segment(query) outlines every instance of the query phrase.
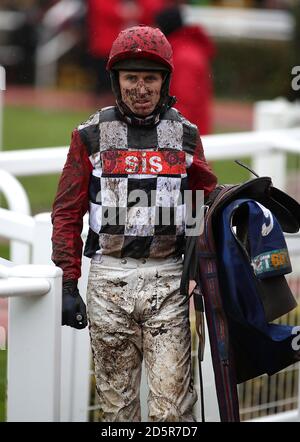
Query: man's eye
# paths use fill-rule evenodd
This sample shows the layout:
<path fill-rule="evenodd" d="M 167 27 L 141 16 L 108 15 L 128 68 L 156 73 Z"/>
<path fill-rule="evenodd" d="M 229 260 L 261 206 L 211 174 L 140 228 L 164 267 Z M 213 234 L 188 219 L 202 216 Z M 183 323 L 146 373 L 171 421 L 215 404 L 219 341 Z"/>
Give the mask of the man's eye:
<path fill-rule="evenodd" d="M 158 78 L 153 76 L 149 77 L 147 77 L 145 81 L 149 83 L 152 83 L 158 81 Z"/>

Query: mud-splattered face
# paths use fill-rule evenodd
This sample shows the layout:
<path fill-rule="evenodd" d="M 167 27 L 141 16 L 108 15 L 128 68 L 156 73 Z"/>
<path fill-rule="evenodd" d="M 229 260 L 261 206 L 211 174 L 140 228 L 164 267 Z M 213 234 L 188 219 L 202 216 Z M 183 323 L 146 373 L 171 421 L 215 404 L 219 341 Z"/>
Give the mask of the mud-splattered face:
<path fill-rule="evenodd" d="M 119 73 L 119 81 L 122 99 L 132 112 L 138 116 L 145 117 L 151 114 L 154 110 L 160 99 L 160 94 L 163 81 L 163 77 L 161 73 L 156 71 L 121 71 Z"/>

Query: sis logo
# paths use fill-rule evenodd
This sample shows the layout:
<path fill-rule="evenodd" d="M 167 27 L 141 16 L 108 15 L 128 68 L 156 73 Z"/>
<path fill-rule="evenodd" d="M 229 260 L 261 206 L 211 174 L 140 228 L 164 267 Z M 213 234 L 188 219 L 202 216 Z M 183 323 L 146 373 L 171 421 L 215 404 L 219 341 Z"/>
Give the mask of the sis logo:
<path fill-rule="evenodd" d="M 162 174 L 177 175 L 186 173 L 185 152 L 181 151 L 168 150 L 154 151 L 128 151 L 122 150 L 112 150 L 104 151 L 101 155 L 103 172 L 109 174 L 154 174 L 152 175 Z"/>

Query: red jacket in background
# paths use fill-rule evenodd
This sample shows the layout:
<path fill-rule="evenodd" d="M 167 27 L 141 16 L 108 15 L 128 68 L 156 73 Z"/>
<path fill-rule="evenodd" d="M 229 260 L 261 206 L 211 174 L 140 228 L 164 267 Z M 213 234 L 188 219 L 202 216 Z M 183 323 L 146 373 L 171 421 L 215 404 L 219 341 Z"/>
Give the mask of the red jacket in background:
<path fill-rule="evenodd" d="M 90 54 L 96 58 L 104 58 L 108 56 L 113 42 L 121 30 L 129 26 L 137 25 L 138 24 L 153 25 L 154 17 L 162 8 L 169 4 L 169 0 L 137 0 L 136 3 L 139 8 L 140 6 L 140 16 L 133 21 L 127 22 L 123 19 L 121 9 L 125 2 L 124 0 L 88 0 L 88 11 L 87 18 L 88 34 L 89 50 Z"/>
<path fill-rule="evenodd" d="M 89 51 L 92 56 L 97 57 L 107 57 L 110 51 L 112 43 L 118 34 L 122 29 L 124 25 L 120 9 L 121 0 L 88 0 L 88 12 L 87 19 L 88 33 Z"/>
<path fill-rule="evenodd" d="M 174 65 L 174 71 L 171 84 L 171 94 L 176 96 L 178 100 L 175 106 L 188 120 L 197 125 L 201 135 L 211 133 L 212 129 L 212 107 L 213 89 L 211 69 L 210 64 L 215 52 L 215 47 L 212 41 L 200 27 L 196 26 L 185 26 L 167 35 L 173 49 Z"/>
<path fill-rule="evenodd" d="M 142 11 L 141 13 L 140 20 L 139 24 L 144 24 L 150 26 L 154 26 L 154 21 L 155 17 L 159 12 L 170 4 L 172 4 L 172 0 L 137 0 L 137 2 L 140 6 Z"/>

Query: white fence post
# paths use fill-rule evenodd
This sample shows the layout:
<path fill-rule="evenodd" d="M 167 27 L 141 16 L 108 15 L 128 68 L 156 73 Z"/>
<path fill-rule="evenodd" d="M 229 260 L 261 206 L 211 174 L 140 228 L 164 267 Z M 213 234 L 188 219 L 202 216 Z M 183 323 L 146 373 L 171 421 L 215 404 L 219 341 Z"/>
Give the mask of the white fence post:
<path fill-rule="evenodd" d="M 283 98 L 276 98 L 278 99 L 267 101 L 260 101 L 254 104 L 254 131 L 260 131 L 276 129 L 285 129 L 294 127 L 300 124 L 300 107 L 299 103 L 291 103 L 287 100 Z M 260 176 L 271 176 L 274 184 L 281 189 L 285 189 L 286 183 L 287 156 L 285 151 L 278 151 L 280 146 L 276 146 L 276 150 L 271 150 L 258 152 L 254 154 L 252 166 L 255 172 Z"/>
<path fill-rule="evenodd" d="M 90 374 L 91 354 L 88 327 L 83 330 L 78 330 L 68 327 L 63 327 L 62 334 L 62 396 L 61 411 L 62 421 L 80 422 L 88 420 L 88 409 L 90 394 Z M 79 292 L 86 303 L 86 291 L 90 260 L 83 255 L 81 271 L 82 275 L 78 283 Z M 87 223 L 87 217 L 85 217 L 82 239 L 85 240 L 88 228 Z"/>
<path fill-rule="evenodd" d="M 34 216 L 35 225 L 34 230 L 32 250 L 32 264 L 39 264 L 54 265 L 51 259 L 51 239 L 52 229 L 50 213 L 42 213 Z"/>
<path fill-rule="evenodd" d="M 90 366 L 91 360 L 88 327 L 83 330 L 77 330 L 66 326 L 62 328 L 62 391 L 61 414 L 61 420 L 67 422 L 79 422 L 88 420 L 88 410 L 90 391 Z M 89 260 L 83 257 L 82 266 L 82 276 L 79 281 L 78 287 L 81 295 L 84 301 L 86 300 L 86 285 L 88 273 Z"/>
<path fill-rule="evenodd" d="M 300 122 L 300 102 L 291 103 L 287 99 L 279 97 L 279 98 L 273 100 L 259 101 L 255 103 L 254 108 L 254 126 L 253 128 L 255 131 L 260 130 L 285 129 L 294 127 L 299 126 Z"/>
<path fill-rule="evenodd" d="M 280 152 L 276 150 L 270 150 L 266 151 L 263 151 L 255 154 L 252 159 L 252 167 L 255 172 L 260 176 L 270 176 L 274 185 L 280 189 L 284 190 L 286 186 L 286 176 L 287 160 L 287 156 L 285 152 Z"/>
<path fill-rule="evenodd" d="M 260 176 L 271 176 L 273 183 L 279 188 L 284 189 L 286 184 L 286 153 L 274 150 L 272 151 L 268 150 L 266 151 L 262 150 L 261 152 L 257 152 L 253 157 L 252 164 L 253 170 Z M 277 129 L 285 127 L 284 116 L 284 111 L 286 110 L 286 106 L 282 102 L 270 101 L 261 101 L 254 104 L 254 130 L 259 131 Z"/>
<path fill-rule="evenodd" d="M 205 340 L 204 359 L 202 363 L 203 391 L 204 395 L 205 417 L 206 422 L 220 422 L 220 419 L 218 403 L 215 380 L 214 372 L 211 353 L 211 349 L 209 335 L 207 325 L 206 317 L 204 315 L 205 319 Z M 198 359 L 196 356 L 195 379 L 195 384 L 197 385 L 198 399 L 195 409 L 196 413 L 196 417 L 200 420 L 201 413 L 200 396 L 200 385 L 199 372 Z M 195 340 L 198 347 L 198 335 Z"/>
<path fill-rule="evenodd" d="M 61 328 L 62 345 L 61 388 L 61 421 L 87 421 L 87 410 L 89 402 L 89 383 L 90 361 L 90 350 L 88 329 L 82 330 L 76 330 L 66 326 Z M 51 257 L 52 249 L 51 244 L 52 226 L 50 213 L 43 213 L 35 216 L 35 229 L 32 256 L 32 262 L 35 264 L 52 264 Z M 82 267 L 82 276 L 79 281 L 79 289 L 84 301 L 85 299 L 86 287 L 89 261 L 87 258 L 83 258 Z"/>
<path fill-rule="evenodd" d="M 58 267 L 25 265 L 27 266 L 18 266 L 13 269 L 13 276 L 24 281 L 29 277 L 46 278 L 50 284 L 50 291 L 42 296 L 21 296 L 9 299 L 8 361 L 8 374 L 7 378 L 8 384 L 7 420 L 12 422 L 19 421 L 30 421 L 34 422 L 45 421 L 60 421 L 60 380 L 61 358 L 61 285 L 62 271 Z"/>
<path fill-rule="evenodd" d="M 88 421 L 88 410 L 90 395 L 90 381 L 91 357 L 90 342 L 88 328 L 83 329 L 85 330 L 78 330 L 72 329 L 73 334 L 74 346 L 71 371 L 69 373 L 73 373 L 72 397 L 72 401 L 70 402 L 71 416 L 71 421 L 73 422 Z M 82 275 L 78 283 L 78 288 L 83 299 L 86 303 L 86 295 L 87 283 L 90 261 L 87 257 L 82 257 Z"/>

